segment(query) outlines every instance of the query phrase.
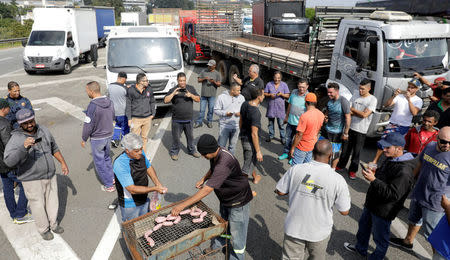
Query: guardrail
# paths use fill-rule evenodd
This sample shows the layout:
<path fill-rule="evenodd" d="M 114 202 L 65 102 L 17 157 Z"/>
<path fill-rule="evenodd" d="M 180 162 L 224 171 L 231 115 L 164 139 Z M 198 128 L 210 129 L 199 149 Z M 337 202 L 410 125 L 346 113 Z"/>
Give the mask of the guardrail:
<path fill-rule="evenodd" d="M 2 39 L 0 40 L 0 44 L 3 43 L 7 43 L 22 42 L 23 40 L 27 40 L 28 38 L 29 37 L 24 37 L 22 38 L 18 38 L 6 39 Z"/>

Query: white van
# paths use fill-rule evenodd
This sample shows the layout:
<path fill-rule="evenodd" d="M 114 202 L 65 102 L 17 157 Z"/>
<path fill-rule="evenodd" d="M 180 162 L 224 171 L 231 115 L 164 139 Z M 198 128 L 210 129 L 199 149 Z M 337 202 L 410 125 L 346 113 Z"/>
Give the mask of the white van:
<path fill-rule="evenodd" d="M 70 73 L 73 66 L 79 63 L 80 59 L 89 62 L 96 60 L 97 54 L 97 45 L 98 41 L 97 36 L 96 15 L 94 9 L 86 8 L 33 8 L 34 21 L 32 29 L 23 53 L 23 62 L 25 71 L 29 74 L 33 74 L 37 71 L 62 71 L 66 74 Z"/>
<path fill-rule="evenodd" d="M 138 73 L 145 73 L 149 81 L 149 85 L 153 90 L 156 101 L 158 106 L 162 106 L 164 97 L 172 87 L 177 86 L 177 74 L 184 71 L 184 67 L 179 38 L 172 28 L 161 25 L 153 25 L 149 26 L 122 26 L 104 27 L 110 30 L 107 42 L 106 73 L 108 85 L 116 81 L 118 73 L 122 71 L 127 73 L 127 84 L 134 84 Z"/>

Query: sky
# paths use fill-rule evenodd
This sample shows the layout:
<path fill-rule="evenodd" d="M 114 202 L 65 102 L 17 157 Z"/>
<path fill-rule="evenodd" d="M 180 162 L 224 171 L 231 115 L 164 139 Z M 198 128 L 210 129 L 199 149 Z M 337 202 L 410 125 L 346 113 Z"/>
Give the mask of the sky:
<path fill-rule="evenodd" d="M 306 7 L 325 6 L 355 6 L 355 3 L 359 0 L 306 0 Z"/>

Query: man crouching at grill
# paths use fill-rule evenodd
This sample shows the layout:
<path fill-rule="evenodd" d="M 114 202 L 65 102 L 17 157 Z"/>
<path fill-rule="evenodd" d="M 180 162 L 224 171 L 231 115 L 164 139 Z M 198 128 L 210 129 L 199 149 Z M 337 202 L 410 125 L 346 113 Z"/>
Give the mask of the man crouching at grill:
<path fill-rule="evenodd" d="M 244 259 L 245 253 L 248 223 L 249 221 L 249 202 L 253 199 L 252 191 L 249 184 L 247 175 L 242 173 L 238 160 L 227 150 L 219 146 L 216 140 L 212 135 L 204 134 L 199 139 L 197 145 L 198 152 L 205 158 L 210 160 L 210 168 L 204 177 L 196 183 L 196 188 L 200 190 L 195 194 L 173 208 L 171 214 L 176 216 L 185 208 L 201 200 L 214 190 L 220 202 L 220 211 L 221 217 L 228 221 L 229 225 L 228 228 L 232 238 L 231 243 L 232 248 L 229 259 Z M 205 255 L 225 245 L 225 239 L 221 238 L 214 238 L 211 242 L 211 247 L 204 251 Z"/>
<path fill-rule="evenodd" d="M 149 212 L 149 204 L 148 193 L 155 191 L 162 193 L 167 192 L 167 188 L 162 185 L 159 180 L 154 169 L 142 150 L 143 144 L 141 137 L 133 133 L 131 133 L 124 136 L 121 142 L 122 145 L 125 150 L 122 154 L 118 156 L 114 162 L 113 168 L 115 176 L 115 183 L 118 194 L 118 200 L 123 222 L 136 218 Z M 148 184 L 148 176 L 156 186 L 150 188 Z"/>

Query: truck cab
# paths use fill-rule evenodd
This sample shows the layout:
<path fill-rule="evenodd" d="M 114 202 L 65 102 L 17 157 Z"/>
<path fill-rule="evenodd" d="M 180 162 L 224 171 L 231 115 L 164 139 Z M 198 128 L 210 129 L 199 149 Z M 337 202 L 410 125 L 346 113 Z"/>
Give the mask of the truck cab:
<path fill-rule="evenodd" d="M 203 48 L 198 44 L 196 39 L 195 32 L 197 21 L 196 17 L 180 17 L 180 36 L 181 46 L 183 54 L 184 60 L 189 64 L 206 64 L 210 58 L 210 50 L 207 48 Z"/>
<path fill-rule="evenodd" d="M 414 76 L 415 72 L 421 73 L 427 80 L 432 81 L 439 76 L 449 79 L 448 41 L 450 37 L 450 25 L 439 23 L 435 21 L 414 20 L 407 13 L 388 11 L 376 11 L 371 14 L 369 19 L 343 19 L 340 23 L 333 51 L 328 82 L 337 82 L 341 87 L 341 93 L 345 98 L 350 99 L 352 95 L 357 93 L 360 81 L 364 78 L 368 78 L 372 83 L 371 93 L 378 99 L 377 108 L 375 112 L 367 136 L 378 136 L 383 132 L 390 119 L 391 110 L 382 106 L 390 98 L 396 89 L 406 90 L 407 84 Z M 423 111 L 427 108 L 430 102 L 428 97 L 433 94 L 429 87 L 424 86 L 415 94 L 424 99 Z"/>
<path fill-rule="evenodd" d="M 163 105 L 163 99 L 170 89 L 177 85 L 177 74 L 184 71 L 184 67 L 179 38 L 172 28 L 161 25 L 152 25 L 150 26 L 115 26 L 104 28 L 110 30 L 107 42 L 106 72 L 108 84 L 116 82 L 118 73 L 122 70 L 128 74 L 127 85 L 135 83 L 137 73 L 145 73 L 149 81 L 149 85 L 152 89 L 158 106 Z"/>

